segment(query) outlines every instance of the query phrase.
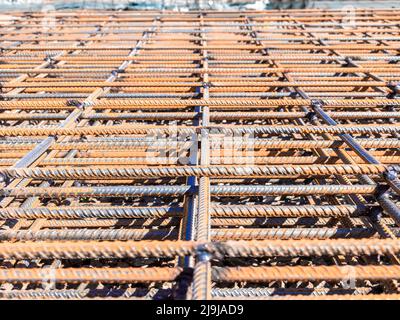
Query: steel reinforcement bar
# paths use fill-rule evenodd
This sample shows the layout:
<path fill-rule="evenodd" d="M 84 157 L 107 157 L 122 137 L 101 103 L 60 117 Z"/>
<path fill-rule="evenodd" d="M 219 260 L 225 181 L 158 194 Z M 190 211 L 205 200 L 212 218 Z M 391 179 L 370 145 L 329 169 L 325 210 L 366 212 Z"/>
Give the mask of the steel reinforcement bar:
<path fill-rule="evenodd" d="M 51 31 L 43 22 L 44 12 L 12 12 L 13 19 L 0 25 L 0 299 L 86 299 L 90 298 L 157 299 L 306 299 L 398 299 L 400 292 L 400 181 L 398 176 L 400 167 L 400 38 L 398 10 L 357 10 L 352 25 L 339 10 L 247 11 L 240 12 L 206 11 L 57 11 Z M 64 284 L 51 289 L 43 286 L 51 279 Z M 342 283 L 354 279 L 351 291 Z"/>

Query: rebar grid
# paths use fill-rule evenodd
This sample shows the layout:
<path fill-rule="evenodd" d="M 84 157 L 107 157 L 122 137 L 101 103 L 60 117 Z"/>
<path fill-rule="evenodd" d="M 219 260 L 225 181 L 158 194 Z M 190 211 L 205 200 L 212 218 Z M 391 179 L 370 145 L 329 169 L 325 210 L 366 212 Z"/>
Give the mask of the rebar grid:
<path fill-rule="evenodd" d="M 400 124 L 399 12 L 394 10 L 357 10 L 349 26 L 342 11 L 285 10 L 279 11 L 214 12 L 204 11 L 186 13 L 147 11 L 52 11 L 52 25 L 47 27 L 44 13 L 12 13 L 13 18 L 0 26 L 0 197 L 0 298 L 15 299 L 143 298 L 148 299 L 301 299 L 352 298 L 395 299 L 399 298 L 400 260 L 400 182 L 397 176 L 400 163 Z"/>

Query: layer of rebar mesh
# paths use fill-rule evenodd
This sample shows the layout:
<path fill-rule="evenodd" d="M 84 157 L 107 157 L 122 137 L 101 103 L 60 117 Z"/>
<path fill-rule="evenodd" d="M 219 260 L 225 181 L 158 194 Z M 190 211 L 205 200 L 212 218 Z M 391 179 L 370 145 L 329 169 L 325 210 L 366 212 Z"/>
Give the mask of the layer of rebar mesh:
<path fill-rule="evenodd" d="M 138 298 L 155 299 L 304 299 L 335 299 L 348 298 L 386 299 L 399 298 L 400 260 L 400 182 L 397 176 L 400 163 L 399 87 L 400 12 L 389 10 L 357 10 L 350 20 L 342 11 L 291 11 L 237 12 L 166 12 L 60 11 L 48 13 L 15 13 L 0 26 L 0 122 L 0 198 L 0 297 L 18 299 Z"/>

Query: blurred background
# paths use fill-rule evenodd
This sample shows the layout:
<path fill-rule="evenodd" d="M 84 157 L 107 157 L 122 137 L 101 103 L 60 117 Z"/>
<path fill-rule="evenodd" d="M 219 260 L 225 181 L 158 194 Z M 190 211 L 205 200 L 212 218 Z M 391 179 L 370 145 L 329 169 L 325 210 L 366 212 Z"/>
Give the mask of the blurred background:
<path fill-rule="evenodd" d="M 0 0 L 0 10 L 40 10 L 46 5 L 51 5 L 58 9 L 77 9 L 81 8 L 90 9 L 141 9 L 161 9 L 182 11 L 203 9 L 214 10 L 254 10 L 277 9 L 295 9 L 308 8 L 331 9 L 340 9 L 347 5 L 351 5 L 357 8 L 400 8 L 400 1 L 388 0 L 300 0 L 296 1 L 290 0 L 159 0 L 157 1 L 147 0 L 53 0 Z"/>

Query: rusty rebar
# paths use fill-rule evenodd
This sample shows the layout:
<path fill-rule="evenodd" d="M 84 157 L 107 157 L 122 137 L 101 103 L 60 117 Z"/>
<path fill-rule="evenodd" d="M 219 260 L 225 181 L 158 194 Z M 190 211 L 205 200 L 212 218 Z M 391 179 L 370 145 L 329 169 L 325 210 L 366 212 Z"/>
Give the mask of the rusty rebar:
<path fill-rule="evenodd" d="M 73 299 L 89 298 L 204 299 L 237 298 L 304 299 L 398 298 L 400 214 L 400 115 L 400 84 L 398 14 L 397 10 L 357 10 L 353 25 L 343 28 L 343 15 L 335 10 L 222 12 L 124 11 L 75 11 L 71 13 L 58 10 L 52 30 L 43 26 L 44 12 L 13 12 L 14 19 L 0 27 L 0 298 Z M 64 285 L 49 291 L 42 283 L 52 279 Z M 341 280 L 354 279 L 353 292 L 341 287 Z"/>

